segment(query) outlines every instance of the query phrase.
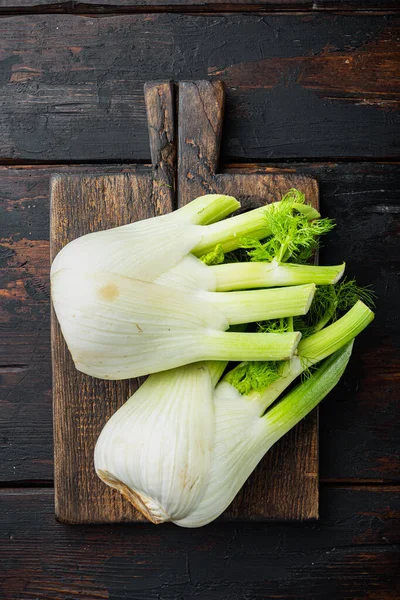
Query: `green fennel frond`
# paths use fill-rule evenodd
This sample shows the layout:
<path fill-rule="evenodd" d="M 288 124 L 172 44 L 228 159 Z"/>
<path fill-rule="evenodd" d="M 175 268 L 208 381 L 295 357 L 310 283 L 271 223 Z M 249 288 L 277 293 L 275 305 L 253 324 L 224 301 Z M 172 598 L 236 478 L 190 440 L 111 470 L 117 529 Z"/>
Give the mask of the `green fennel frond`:
<path fill-rule="evenodd" d="M 243 239 L 241 246 L 246 249 L 251 261 L 265 261 L 270 262 L 275 259 L 279 262 L 285 262 L 290 261 L 300 263 L 307 263 L 318 245 L 319 237 L 333 229 L 334 223 L 330 218 L 322 218 L 310 220 L 296 209 L 296 205 L 305 204 L 305 195 L 296 189 L 292 189 L 283 197 L 281 202 L 265 213 L 266 224 L 270 231 L 270 235 L 261 242 L 247 238 Z"/>
<path fill-rule="evenodd" d="M 216 265 L 224 263 L 225 259 L 225 256 L 223 248 L 221 244 L 217 244 L 214 249 L 210 252 L 200 257 L 200 260 L 207 265 Z"/>
<path fill-rule="evenodd" d="M 319 330 L 328 323 L 332 319 L 336 312 L 337 300 L 338 295 L 334 285 L 318 286 L 313 301 L 307 314 L 303 316 L 294 318 L 294 328 L 302 333 L 302 338 L 308 337 Z"/>
<path fill-rule="evenodd" d="M 310 366 L 309 361 L 308 361 L 302 357 L 300 357 L 301 362 L 303 370 L 300 375 L 300 380 L 301 382 L 305 381 L 310 378 L 317 369 L 318 369 L 319 363 L 314 364 Z"/>
<path fill-rule="evenodd" d="M 317 287 L 311 307 L 306 315 L 293 318 L 293 326 L 288 318 L 274 319 L 263 321 L 257 323 L 257 331 L 263 333 L 282 333 L 293 330 L 301 332 L 302 340 L 321 330 L 330 323 L 336 321 L 355 305 L 358 300 L 362 300 L 368 307 L 373 308 L 375 295 L 373 291 L 367 287 L 361 287 L 357 285 L 355 279 L 350 280 L 344 280 L 334 285 L 327 285 Z"/>
<path fill-rule="evenodd" d="M 254 361 L 241 363 L 229 372 L 224 378 L 225 381 L 235 387 L 241 394 L 246 395 L 253 391 L 262 391 L 279 379 L 282 371 L 282 366 L 285 361 L 270 361 L 264 362 Z"/>
<path fill-rule="evenodd" d="M 241 239 L 241 252 L 246 252 L 250 261 L 285 263 L 292 262 L 299 264 L 308 264 L 318 246 L 320 236 L 332 230 L 334 226 L 333 220 L 318 218 L 310 221 L 294 206 L 305 203 L 304 194 L 294 189 L 284 196 L 281 203 L 265 214 L 270 235 L 261 241 L 248 238 Z M 256 331 L 264 333 L 282 333 L 290 331 L 300 331 L 304 339 L 318 332 L 347 313 L 360 299 L 371 309 L 374 305 L 374 294 L 368 287 L 364 288 L 357 286 L 355 280 L 344 280 L 336 284 L 318 286 L 311 306 L 307 314 L 303 316 L 268 320 L 256 323 Z M 280 378 L 287 362 L 249 362 L 242 362 L 225 376 L 224 380 L 234 386 L 241 394 L 248 395 L 252 392 L 261 392 L 266 389 Z M 301 365 L 303 369 L 302 380 L 308 379 L 316 368 L 313 363 L 304 356 L 300 355 Z"/>
<path fill-rule="evenodd" d="M 373 308 L 375 295 L 373 291 L 368 287 L 359 287 L 354 279 L 350 280 L 344 280 L 334 285 L 322 286 L 317 288 L 312 304 L 307 314 L 303 316 L 294 318 L 294 329 L 302 333 L 302 337 L 305 338 L 319 331 L 329 323 L 335 321 L 355 305 L 358 300 L 362 300 L 368 307 Z"/>
<path fill-rule="evenodd" d="M 336 311 L 340 314 L 335 316 L 335 320 L 354 305 L 358 300 L 362 300 L 369 308 L 373 309 L 375 306 L 375 301 L 376 295 L 370 286 L 359 287 L 354 279 L 348 280 L 344 279 L 344 280 L 332 287 L 337 288 L 336 295 L 337 293 L 337 306 Z"/>
<path fill-rule="evenodd" d="M 278 319 L 273 319 L 257 323 L 257 331 L 263 333 L 284 333 L 289 331 L 289 324 L 287 318 L 280 318 Z"/>

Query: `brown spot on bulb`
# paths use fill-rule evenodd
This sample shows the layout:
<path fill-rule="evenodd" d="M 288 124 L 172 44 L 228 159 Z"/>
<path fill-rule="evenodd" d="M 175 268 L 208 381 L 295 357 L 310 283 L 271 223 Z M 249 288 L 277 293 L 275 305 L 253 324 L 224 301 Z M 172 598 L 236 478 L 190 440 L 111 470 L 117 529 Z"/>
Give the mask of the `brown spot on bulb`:
<path fill-rule="evenodd" d="M 106 301 L 111 302 L 115 300 L 119 295 L 119 290 L 118 286 L 112 283 L 104 285 L 100 288 L 99 293 L 100 298 Z"/>

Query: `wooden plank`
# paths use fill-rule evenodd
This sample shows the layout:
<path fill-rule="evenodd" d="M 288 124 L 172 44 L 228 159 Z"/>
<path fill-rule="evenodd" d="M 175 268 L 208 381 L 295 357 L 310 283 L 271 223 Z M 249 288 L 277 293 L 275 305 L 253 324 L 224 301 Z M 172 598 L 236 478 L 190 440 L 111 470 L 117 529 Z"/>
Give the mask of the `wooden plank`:
<path fill-rule="evenodd" d="M 204 528 L 190 531 L 167 525 L 156 527 L 152 525 L 114 527 L 96 526 L 64 527 L 53 519 L 53 490 L 0 490 L 0 557 L 2 568 L 0 595 L 8 600 L 68 600 L 75 597 L 90 600 L 108 598 L 115 600 L 167 600 L 203 598 L 209 600 L 279 597 L 283 600 L 304 598 L 346 600 L 395 600 L 398 596 L 398 570 L 400 531 L 400 513 L 398 489 L 386 487 L 358 488 L 323 488 L 321 492 L 321 518 L 319 522 L 299 525 L 285 524 L 212 524 Z"/>
<path fill-rule="evenodd" d="M 220 82 L 199 81 L 179 83 L 178 164 L 178 205 L 182 206 L 193 198 L 209 193 L 224 193 L 240 198 L 244 210 L 278 200 L 293 186 L 305 193 L 309 203 L 319 210 L 318 186 L 314 179 L 296 174 L 246 173 L 217 173 L 222 133 L 225 96 L 224 85 Z M 233 518 L 241 517 L 245 520 L 285 519 L 300 520 L 318 517 L 318 412 L 316 409 L 270 451 L 257 468 L 228 510 L 228 514 Z"/>
<path fill-rule="evenodd" d="M 91 11 L 103 12 L 108 9 L 144 12 L 163 11 L 198 12 L 203 11 L 212 12 L 259 11 L 294 12 L 298 11 L 313 12 L 377 12 L 382 13 L 398 9 L 397 0 L 341 0 L 339 6 L 336 0 L 205 0 L 146 0 L 145 4 L 140 0 L 86 0 L 82 2 L 70 0 L 0 0 L 0 13 L 24 8 L 53 10 L 59 12 L 65 11 L 78 13 L 86 11 L 89 5 Z"/>
<path fill-rule="evenodd" d="M 0 100 L 3 104 L 0 119 L 0 159 L 55 161 L 60 160 L 150 160 L 150 155 L 142 84 L 150 77 L 181 80 L 199 78 L 225 81 L 228 85 L 227 116 L 222 153 L 224 162 L 238 158 L 257 159 L 356 157 L 396 156 L 399 150 L 398 117 L 398 28 L 394 17 L 318 15 L 243 15 L 198 16 L 177 14 L 106 16 L 97 19 L 71 15 L 30 15 L 5 18 L 0 21 Z"/>
<path fill-rule="evenodd" d="M 395 392 L 400 370 L 398 351 L 399 326 L 397 316 L 400 291 L 398 278 L 400 249 L 397 233 L 400 190 L 399 165 L 368 163 L 352 164 L 326 163 L 280 165 L 288 174 L 296 172 L 316 177 L 320 184 L 322 213 L 336 218 L 336 232 L 327 238 L 321 251 L 323 263 L 334 264 L 346 257 L 348 272 L 362 284 L 372 283 L 378 295 L 378 308 L 375 321 L 356 345 L 349 371 L 343 382 L 320 407 L 320 474 L 322 478 L 348 479 L 399 480 L 400 464 L 398 453 L 399 433 Z M 0 220 L 1 224 L 0 257 L 1 302 L 0 307 L 1 330 L 0 343 L 0 449 L 2 466 L 0 480 L 6 482 L 53 478 L 53 461 L 49 324 L 49 211 L 48 180 L 54 172 L 99 172 L 99 167 L 45 166 L 41 167 L 0 167 Z M 123 165 L 118 170 L 132 172 L 133 166 Z M 261 166 L 246 165 L 246 170 L 260 170 Z M 266 168 L 267 172 L 276 172 L 274 166 Z M 18 372 L 18 365 L 27 370 Z M 100 166 L 100 173 L 108 167 Z"/>

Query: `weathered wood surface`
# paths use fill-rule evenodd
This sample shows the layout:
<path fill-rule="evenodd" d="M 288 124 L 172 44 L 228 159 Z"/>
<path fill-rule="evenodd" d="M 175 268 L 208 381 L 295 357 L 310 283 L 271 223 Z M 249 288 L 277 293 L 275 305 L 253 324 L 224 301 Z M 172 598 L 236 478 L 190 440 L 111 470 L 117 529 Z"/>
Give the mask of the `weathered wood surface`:
<path fill-rule="evenodd" d="M 290 187 L 296 187 L 305 193 L 310 203 L 318 209 L 318 189 L 314 179 L 295 174 L 242 173 L 216 174 L 223 120 L 224 86 L 218 82 L 199 82 L 179 84 L 178 139 L 178 163 L 175 148 L 173 91 L 170 84 L 146 85 L 146 95 L 154 178 L 149 168 L 134 174 L 96 176 L 62 175 L 53 178 L 51 189 L 51 253 L 53 257 L 68 242 L 82 234 L 171 211 L 175 206 L 175 176 L 177 171 L 178 204 L 182 205 L 201 194 L 224 192 L 241 198 L 243 210 L 279 199 Z M 67 523 L 116 522 L 142 519 L 118 493 L 105 488 L 95 474 L 93 466 L 94 445 L 104 424 L 138 386 L 136 382 L 105 382 L 77 373 L 63 339 L 57 320 L 52 320 L 53 389 L 55 445 L 55 501 L 57 519 Z M 226 518 L 249 520 L 301 520 L 318 517 L 318 475 L 317 412 L 315 411 L 277 445 L 264 459 L 226 514 Z"/>
<path fill-rule="evenodd" d="M 67 527 L 54 523 L 53 490 L 2 490 L 0 595 L 9 600 L 100 598 L 139 600 L 199 599 L 211 600 L 276 597 L 288 598 L 393 600 L 398 598 L 398 515 L 393 504 L 399 488 L 356 488 L 357 481 L 399 480 L 397 397 L 399 366 L 397 349 L 399 280 L 398 271 L 399 166 L 378 161 L 398 154 L 397 116 L 398 42 L 395 18 L 383 16 L 384 11 L 399 12 L 397 0 L 331 0 L 242 1 L 170 0 L 168 11 L 207 12 L 208 16 L 150 15 L 94 18 L 101 13 L 166 11 L 164 0 L 105 0 L 101 1 L 0 0 L 0 13 L 33 12 L 43 15 L 0 20 L 0 160 L 31 161 L 150 161 L 141 83 L 151 78 L 193 79 L 198 78 L 225 79 L 230 89 L 228 104 L 229 127 L 224 130 L 223 164 L 239 160 L 315 159 L 313 163 L 279 165 L 319 178 L 323 213 L 337 217 L 338 229 L 322 249 L 322 260 L 332 263 L 353 252 L 347 268 L 363 283 L 372 282 L 379 296 L 377 319 L 358 343 L 344 384 L 322 404 L 320 414 L 321 477 L 340 487 L 321 486 L 321 521 L 308 525 L 216 524 L 199 531 L 182 531 L 169 526 Z M 49 256 L 48 179 L 53 172 L 133 171 L 131 166 L 103 166 L 57 166 L 0 168 L 0 330 L 0 425 L 1 481 L 24 485 L 42 478 L 50 485 L 53 476 L 48 281 Z M 374 157 L 375 163 L 339 164 L 337 158 Z M 47 16 L 45 12 L 91 13 L 92 17 Z M 266 11 L 262 14 L 217 15 L 221 11 Z M 265 14 L 274 10 L 294 13 L 289 16 Z M 354 482 L 349 489 L 341 487 L 346 480 Z"/>
<path fill-rule="evenodd" d="M 180 118 L 178 132 L 178 205 L 180 206 L 201 195 L 209 193 L 226 193 L 241 199 L 243 210 L 256 207 L 267 199 L 272 202 L 279 201 L 283 194 L 291 187 L 299 187 L 306 195 L 310 203 L 318 209 L 319 203 L 317 182 L 310 178 L 299 175 L 294 172 L 259 173 L 243 170 L 239 173 L 219 173 L 219 162 L 223 123 L 223 115 L 225 100 L 224 85 L 220 82 L 199 81 L 179 83 L 179 112 Z"/>
<path fill-rule="evenodd" d="M 398 9 L 398 0 L 339 0 L 282 0 L 148 0 L 89 0 L 81 1 L 77 0 L 0 0 L 0 12 L 9 12 L 21 9 L 38 9 L 61 12 L 86 12 L 96 10 L 100 12 L 109 9 L 118 9 L 125 11 L 149 12 L 153 11 L 208 12 L 262 11 L 291 12 L 303 11 L 322 12 L 374 12 L 381 13 Z"/>
<path fill-rule="evenodd" d="M 224 162 L 237 158 L 256 159 L 354 157 L 394 157 L 399 151 L 398 108 L 398 26 L 394 16 L 282 15 L 261 15 L 197 16 L 177 14 L 148 14 L 93 17 L 66 15 L 30 15 L 0 19 L 0 102 L 0 159 L 27 160 L 150 160 L 143 90 L 143 83 L 149 79 L 223 79 L 229 87 L 222 154 Z"/>
<path fill-rule="evenodd" d="M 153 166 L 153 195 L 156 199 L 155 214 L 159 215 L 172 210 L 176 207 L 176 166 L 177 144 L 175 113 L 175 87 L 171 82 L 163 83 L 146 83 L 144 89 L 151 157 L 151 162 Z"/>
<path fill-rule="evenodd" d="M 87 600 L 105 599 L 120 600 L 232 600 L 272 598 L 287 600 L 310 598 L 314 600 L 396 600 L 398 596 L 398 575 L 400 528 L 399 496 L 396 488 L 327 488 L 322 489 L 321 497 L 322 513 L 319 523 L 299 524 L 230 524 L 216 523 L 199 530 L 185 530 L 169 525 L 80 526 L 68 527 L 54 522 L 53 490 L 1 490 L 0 495 L 0 557 L 2 568 L 0 583 L 0 596 L 8 600 L 70 600 L 80 598 Z"/>
<path fill-rule="evenodd" d="M 321 252 L 322 262 L 333 264 L 347 257 L 348 272 L 362 284 L 372 283 L 379 299 L 376 319 L 356 345 L 351 364 L 342 384 L 320 407 L 320 474 L 323 479 L 367 478 L 377 480 L 399 480 L 399 434 L 397 410 L 400 363 L 397 349 L 399 334 L 398 313 L 399 281 L 398 275 L 400 250 L 398 235 L 400 181 L 398 165 L 366 163 L 360 164 L 307 164 L 279 165 L 290 173 L 295 171 L 316 177 L 320 183 L 322 213 L 336 218 L 337 229 L 325 242 Z M 39 479 L 51 480 L 53 476 L 53 447 L 52 443 L 49 299 L 49 211 L 48 180 L 53 172 L 93 172 L 97 167 L 54 167 L 0 168 L 0 218 L 1 226 L 0 267 L 1 291 L 0 382 L 0 434 L 2 466 L 0 477 L 3 482 Z M 115 171 L 117 167 L 100 166 L 96 172 Z M 117 170 L 132 172 L 133 166 L 124 166 Z M 246 169 L 261 169 L 249 165 Z"/>

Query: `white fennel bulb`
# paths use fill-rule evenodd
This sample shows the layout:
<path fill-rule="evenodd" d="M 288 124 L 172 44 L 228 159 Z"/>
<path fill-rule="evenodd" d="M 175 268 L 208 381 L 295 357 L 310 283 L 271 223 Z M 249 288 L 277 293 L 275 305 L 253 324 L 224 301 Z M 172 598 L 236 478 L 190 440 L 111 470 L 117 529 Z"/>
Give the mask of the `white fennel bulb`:
<path fill-rule="evenodd" d="M 268 364 L 258 363 L 236 367 L 217 384 L 214 393 L 215 425 L 215 442 L 208 488 L 201 501 L 186 518 L 174 522 L 185 527 L 197 527 L 207 524 L 219 516 L 229 505 L 259 462 L 270 448 L 277 441 L 312 410 L 338 382 L 350 358 L 354 338 L 370 324 L 375 314 L 361 301 L 356 299 L 355 286 L 350 286 L 355 304 L 341 318 L 318 330 L 319 320 L 314 321 L 317 331 L 300 342 L 297 355 L 281 366 L 271 381 L 272 370 L 268 371 Z M 317 363 L 321 365 L 291 392 L 282 398 L 281 395 L 297 377 Z M 256 388 L 242 394 L 239 390 L 246 382 L 246 374 Z M 349 300 L 349 284 L 342 285 L 345 290 L 344 304 Z M 340 294 L 340 287 L 335 299 L 340 300 Z M 331 318 L 336 318 L 332 312 Z M 246 373 L 246 366 L 250 372 Z"/>
<path fill-rule="evenodd" d="M 233 197 L 211 195 L 198 198 L 188 205 L 170 214 L 83 236 L 70 243 L 56 256 L 51 269 L 51 289 L 53 304 L 64 336 L 78 370 L 93 376 L 108 379 L 123 379 L 169 369 L 200 360 L 283 360 L 293 355 L 300 337 L 296 332 L 260 335 L 226 332 L 230 325 L 274 318 L 306 314 L 314 293 L 316 272 L 312 270 L 300 276 L 298 271 L 291 273 L 276 264 L 254 274 L 254 263 L 245 265 L 206 265 L 196 255 L 212 252 L 218 244 L 224 252 L 237 248 L 242 238 L 249 235 L 254 239 L 265 237 L 270 231 L 265 216 L 276 205 L 269 205 L 217 223 L 240 205 Z M 309 206 L 292 202 L 290 210 L 300 211 L 308 219 L 317 219 L 318 213 Z M 321 282 L 330 282 L 339 278 L 344 267 L 326 267 Z M 228 291 L 276 285 L 278 280 L 284 285 L 303 284 L 285 289 Z"/>
<path fill-rule="evenodd" d="M 250 401 L 244 397 L 230 384 L 224 383 L 217 387 L 214 397 L 215 417 L 216 424 L 214 449 L 208 487 L 203 496 L 192 512 L 182 519 L 172 519 L 178 525 L 191 528 L 203 526 L 215 520 L 229 505 L 262 458 L 275 443 L 310 412 L 338 383 L 350 359 L 353 344 L 350 343 L 326 359 L 316 371 L 306 380 L 299 384 L 268 411 L 264 415 L 264 407 L 259 403 Z"/>
<path fill-rule="evenodd" d="M 363 302 L 358 301 L 342 317 L 301 341 L 298 348 L 299 354 L 283 365 L 276 378 L 270 378 L 277 373 L 265 363 L 251 364 L 249 371 L 236 367 L 220 381 L 226 362 L 198 363 L 150 376 L 145 383 L 106 424 L 96 445 L 95 456 L 96 471 L 104 482 L 120 491 L 153 522 L 172 521 L 181 526 L 192 527 L 202 526 L 216 518 L 224 511 L 258 463 L 272 445 L 309 412 L 334 387 L 350 357 L 352 340 L 373 320 L 373 313 Z M 301 372 L 336 352 L 333 362 L 325 363 L 295 392 L 273 404 Z M 257 380 L 257 386 L 243 394 L 239 390 L 244 383 L 247 374 L 250 382 Z M 183 464 L 191 471 L 182 478 L 177 477 Z M 184 485 L 186 481 L 196 482 L 193 487 Z M 254 368 L 259 371 L 255 379 Z M 311 389 L 307 382 L 313 380 Z"/>
<path fill-rule="evenodd" d="M 215 426 L 213 395 L 216 374 L 211 365 L 201 362 L 150 376 L 134 395 L 112 416 L 103 429 L 95 448 L 95 468 L 100 478 L 109 485 L 117 489 L 139 510 L 154 523 L 184 518 L 192 512 L 203 496 L 209 482 L 212 453 L 214 448 Z"/>

